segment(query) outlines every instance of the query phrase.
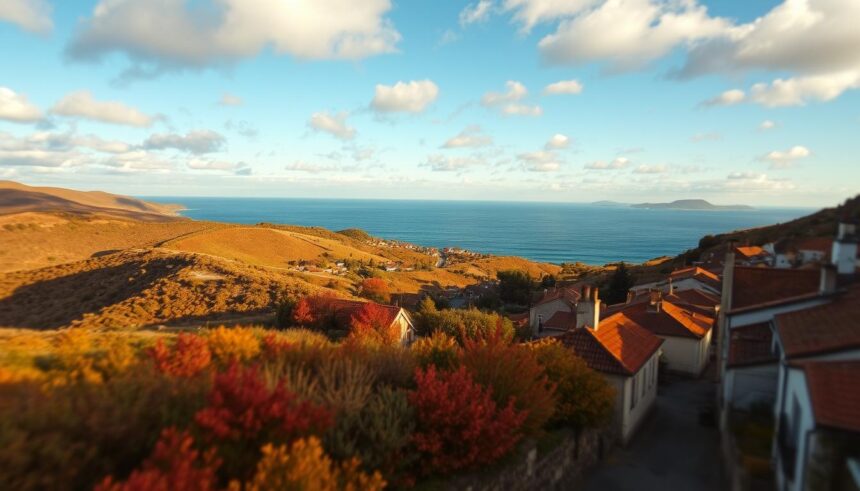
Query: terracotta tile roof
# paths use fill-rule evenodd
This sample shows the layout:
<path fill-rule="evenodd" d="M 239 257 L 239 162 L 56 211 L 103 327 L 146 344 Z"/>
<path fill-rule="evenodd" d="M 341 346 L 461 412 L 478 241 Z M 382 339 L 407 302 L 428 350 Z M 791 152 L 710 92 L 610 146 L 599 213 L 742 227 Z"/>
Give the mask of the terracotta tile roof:
<path fill-rule="evenodd" d="M 753 267 L 735 266 L 732 293 L 732 310 L 750 307 L 782 300 L 786 300 L 805 295 L 811 295 L 818 293 L 820 278 L 820 272 L 818 268 L 809 270 L 799 269 L 781 269 L 761 267 Z"/>
<path fill-rule="evenodd" d="M 340 299 L 331 299 L 326 307 L 331 310 L 338 325 L 345 328 L 351 325 L 352 317 L 359 312 L 364 305 L 375 302 L 368 302 L 356 300 Z M 387 315 L 388 325 L 394 322 L 401 311 L 400 307 L 390 305 L 376 304 L 384 309 Z"/>
<path fill-rule="evenodd" d="M 672 294 L 666 296 L 666 298 L 676 303 L 683 303 L 700 306 L 708 308 L 712 308 L 722 302 L 718 296 L 700 289 L 689 289 L 687 290 L 679 291 L 675 290 Z"/>
<path fill-rule="evenodd" d="M 747 259 L 752 258 L 759 256 L 766 255 L 770 254 L 761 247 L 757 246 L 740 246 L 735 248 L 735 252 L 740 255 Z"/>
<path fill-rule="evenodd" d="M 543 323 L 543 327 L 548 328 L 565 330 L 574 328 L 576 325 L 576 312 L 557 311 L 548 320 Z"/>
<path fill-rule="evenodd" d="M 620 316 L 612 321 L 601 322 L 597 332 L 585 327 L 569 331 L 558 338 L 569 347 L 593 369 L 608 373 L 630 376 L 639 371 L 642 367 L 661 346 L 664 341 L 626 317 Z"/>
<path fill-rule="evenodd" d="M 652 333 L 661 336 L 685 337 L 699 339 L 706 335 L 713 325 L 713 318 L 702 314 L 684 305 L 676 304 L 666 299 L 661 299 L 659 310 L 652 308 L 649 302 L 641 302 L 633 303 L 601 321 L 601 327 L 603 322 L 610 321 L 616 316 L 625 316 Z"/>
<path fill-rule="evenodd" d="M 572 286 L 561 287 L 550 289 L 543 293 L 541 297 L 536 301 L 534 303 L 535 306 L 556 300 L 560 298 L 566 300 L 569 304 L 574 305 L 578 302 L 581 295 L 576 287 Z"/>
<path fill-rule="evenodd" d="M 801 365 L 807 376 L 807 386 L 809 390 L 815 420 L 820 425 L 836 429 L 856 432 L 860 430 L 860 361 L 828 361 L 808 362 Z"/>
<path fill-rule="evenodd" d="M 671 273 L 670 277 L 673 281 L 677 281 L 690 278 L 694 278 L 702 283 L 717 289 L 720 289 L 720 279 L 718 275 L 706 269 L 696 266 L 676 270 Z"/>
<path fill-rule="evenodd" d="M 821 237 L 823 238 L 808 238 L 797 243 L 797 250 L 802 251 L 806 250 L 811 251 L 819 251 L 826 254 L 830 253 L 832 249 L 833 239 L 831 238 Z"/>
<path fill-rule="evenodd" d="M 769 322 L 765 322 L 737 328 L 731 330 L 731 337 L 729 343 L 729 350 L 727 363 L 729 367 L 736 367 L 754 365 L 763 363 L 776 362 L 778 358 L 771 350 L 773 337 L 773 332 Z"/>
<path fill-rule="evenodd" d="M 860 285 L 853 285 L 849 290 L 828 304 L 794 312 L 776 315 L 774 320 L 781 343 L 787 358 L 807 356 L 843 350 L 860 348 Z"/>

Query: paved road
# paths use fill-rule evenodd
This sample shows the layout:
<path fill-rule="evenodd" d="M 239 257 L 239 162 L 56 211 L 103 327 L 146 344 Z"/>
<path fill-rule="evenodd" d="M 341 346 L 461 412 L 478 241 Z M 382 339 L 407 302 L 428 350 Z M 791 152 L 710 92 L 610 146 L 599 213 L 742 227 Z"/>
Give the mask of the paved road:
<path fill-rule="evenodd" d="M 586 477 L 581 489 L 585 491 L 688 491 L 719 491 L 725 488 L 721 479 L 721 470 L 718 432 L 715 428 L 700 426 L 698 422 L 699 407 L 713 400 L 714 385 L 708 380 L 673 380 L 660 387 L 656 409 L 626 448 L 617 449 L 603 464 Z"/>

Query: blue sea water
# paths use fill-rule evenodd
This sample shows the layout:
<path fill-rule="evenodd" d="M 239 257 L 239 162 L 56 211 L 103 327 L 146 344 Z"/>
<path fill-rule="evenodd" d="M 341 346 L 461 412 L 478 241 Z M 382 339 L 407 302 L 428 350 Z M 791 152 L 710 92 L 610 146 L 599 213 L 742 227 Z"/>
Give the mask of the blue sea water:
<path fill-rule="evenodd" d="M 674 255 L 696 246 L 701 236 L 783 222 L 808 214 L 811 209 L 764 208 L 748 211 L 695 211 L 638 209 L 629 207 L 563 203 L 442 201 L 253 198 L 157 197 L 144 199 L 166 203 L 179 203 L 187 208 L 182 214 L 193 219 L 250 224 L 263 222 L 322 227 L 336 231 L 348 228 L 360 228 L 375 236 L 435 247 L 459 247 L 484 253 L 521 256 L 537 261 L 558 263 L 580 261 L 591 265 L 617 261 L 639 262 L 665 255 Z"/>

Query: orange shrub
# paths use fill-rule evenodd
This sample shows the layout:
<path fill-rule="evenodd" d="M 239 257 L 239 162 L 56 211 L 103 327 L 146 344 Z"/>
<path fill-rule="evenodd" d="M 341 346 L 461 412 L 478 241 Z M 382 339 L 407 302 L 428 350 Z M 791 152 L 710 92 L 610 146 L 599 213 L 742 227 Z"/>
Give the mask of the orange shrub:
<path fill-rule="evenodd" d="M 291 489 L 300 490 L 329 491 L 372 491 L 384 489 L 386 483 L 378 472 L 369 475 L 359 470 L 360 462 L 354 458 L 339 464 L 334 463 L 325 453 L 319 439 L 315 437 L 295 441 L 289 447 L 285 445 L 275 446 L 268 444 L 262 448 L 262 457 L 258 463 L 255 475 L 245 486 L 245 491 L 287 490 Z M 238 483 L 231 483 L 231 489 L 239 489 Z"/>
<path fill-rule="evenodd" d="M 423 337 L 416 341 L 410 348 L 416 359 L 419 366 L 426 369 L 429 365 L 433 365 L 441 370 L 451 370 L 455 369 L 459 366 L 462 350 L 455 339 L 441 331 L 436 331 L 429 337 Z"/>
<path fill-rule="evenodd" d="M 253 329 L 249 328 L 236 327 L 230 328 L 224 326 L 220 326 L 215 329 L 209 331 L 207 337 L 210 351 L 221 364 L 227 364 L 236 361 L 247 361 L 257 356 L 260 352 L 260 344 L 256 334 Z"/>
<path fill-rule="evenodd" d="M 196 375 L 209 366 L 211 361 L 211 353 L 206 339 L 196 335 L 187 333 L 180 333 L 172 347 L 168 348 L 162 339 L 158 340 L 155 346 L 150 349 L 149 353 L 157 369 L 164 374 L 180 377 L 190 377 Z"/>
<path fill-rule="evenodd" d="M 390 303 L 390 290 L 388 285 L 382 278 L 367 278 L 362 281 L 360 288 L 360 295 L 373 301 L 384 303 Z"/>
<path fill-rule="evenodd" d="M 384 306 L 374 303 L 366 303 L 352 316 L 349 339 L 354 342 L 376 345 L 396 346 L 401 344 L 401 328 L 399 323 L 392 323 L 388 309 Z"/>

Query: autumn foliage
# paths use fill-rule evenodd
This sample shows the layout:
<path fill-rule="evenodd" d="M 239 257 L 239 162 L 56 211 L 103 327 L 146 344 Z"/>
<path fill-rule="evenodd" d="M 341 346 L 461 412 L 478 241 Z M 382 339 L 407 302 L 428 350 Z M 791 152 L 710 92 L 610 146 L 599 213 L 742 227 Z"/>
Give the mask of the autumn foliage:
<path fill-rule="evenodd" d="M 464 367 L 454 372 L 440 372 L 431 366 L 425 370 L 418 369 L 415 375 L 416 389 L 409 394 L 409 401 L 416 411 L 417 427 L 413 440 L 428 465 L 424 472 L 446 473 L 493 462 L 510 451 L 522 436 L 520 429 L 527 416 L 527 412 L 517 410 L 512 401 L 503 406 L 497 405 L 492 398 L 490 389 L 486 389 L 474 381 Z"/>
<path fill-rule="evenodd" d="M 162 339 L 158 340 L 155 345 L 149 352 L 155 366 L 161 373 L 177 377 L 191 377 L 205 369 L 211 364 L 211 353 L 206 339 L 196 335 L 185 333 L 180 333 L 172 347 L 168 347 Z"/>
<path fill-rule="evenodd" d="M 390 290 L 388 285 L 382 278 L 368 278 L 362 281 L 360 289 L 361 296 L 362 296 L 376 302 L 385 303 L 390 302 Z"/>
<path fill-rule="evenodd" d="M 401 344 L 401 330 L 399 322 L 394 324 L 388 307 L 374 303 L 368 301 L 351 317 L 350 339 L 372 344 L 392 346 Z"/>

